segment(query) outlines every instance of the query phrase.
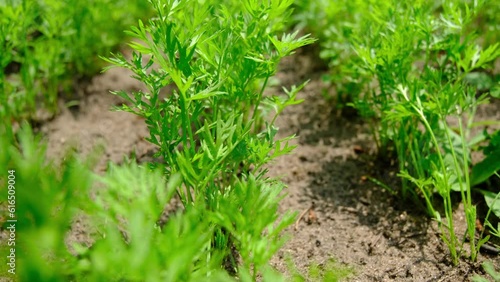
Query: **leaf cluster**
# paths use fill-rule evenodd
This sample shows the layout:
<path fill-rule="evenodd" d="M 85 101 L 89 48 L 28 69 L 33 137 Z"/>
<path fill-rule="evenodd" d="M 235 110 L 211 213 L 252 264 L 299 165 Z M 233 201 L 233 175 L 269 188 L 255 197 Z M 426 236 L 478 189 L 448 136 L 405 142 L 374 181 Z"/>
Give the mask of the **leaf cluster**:
<path fill-rule="evenodd" d="M 232 268 L 240 275 L 254 279 L 266 269 L 267 262 L 282 243 L 278 233 L 293 220 L 289 213 L 277 223 L 277 205 L 282 185 L 266 176 L 266 165 L 275 158 L 288 153 L 295 147 L 288 144 L 292 136 L 277 139 L 276 117 L 287 107 L 302 102 L 295 97 L 306 83 L 277 94 L 264 93 L 270 79 L 276 72 L 279 61 L 300 47 L 314 42 L 307 36 L 297 38 L 297 33 L 280 35 L 290 14 L 291 0 L 275 0 L 266 2 L 226 0 L 215 4 L 210 1 L 185 0 L 181 1 L 150 1 L 158 15 L 145 23 L 141 21 L 127 33 L 136 39 L 129 46 L 134 50 L 130 59 L 118 53 L 105 60 L 116 66 L 130 69 L 148 90 L 131 93 L 120 91 L 113 92 L 124 99 L 125 103 L 116 109 L 130 112 L 144 118 L 150 132 L 148 141 L 158 146 L 158 155 L 165 161 L 164 170 L 166 176 L 181 175 L 181 185 L 176 191 L 187 211 L 202 206 L 215 215 L 210 220 L 214 229 L 211 238 L 214 251 L 223 251 Z M 244 268 L 239 270 L 235 255 L 226 251 L 235 248 L 242 258 Z"/>
<path fill-rule="evenodd" d="M 380 156 L 386 156 L 391 146 L 396 150 L 403 187 L 401 193 L 404 198 L 412 198 L 417 203 L 424 201 L 426 210 L 443 225 L 443 240 L 448 244 L 455 264 L 458 257 L 455 249 L 458 243 L 453 226 L 451 192 L 459 192 L 465 205 L 469 238 L 474 237 L 476 210 L 471 197 L 471 187 L 493 174 L 498 163 L 497 159 L 488 158 L 469 174 L 471 161 L 470 154 L 482 137 L 470 137 L 477 107 L 496 95 L 493 70 L 495 61 L 500 55 L 499 43 L 490 40 L 495 36 L 482 36 L 480 30 L 490 35 L 490 29 L 495 29 L 498 25 L 488 8 L 498 12 L 498 6 L 486 1 L 467 1 L 453 0 L 436 2 L 420 1 L 414 2 L 388 1 L 345 1 L 334 4 L 327 1 L 305 1 L 304 6 L 319 12 L 320 18 L 315 22 L 310 18 L 298 16 L 300 20 L 315 29 L 319 29 L 324 39 L 322 56 L 330 62 L 333 83 L 343 84 L 338 90 L 340 95 L 348 95 L 349 104 L 372 123 L 372 131 Z M 435 200 L 443 200 L 445 219 L 441 219 Z M 471 245 L 471 258 L 475 261 L 476 245 Z M 479 24 L 482 17 L 493 22 Z"/>
<path fill-rule="evenodd" d="M 250 265 L 251 257 L 259 258 L 256 263 L 265 264 L 278 246 L 274 240 L 282 241 L 279 234 L 292 218 L 284 219 L 279 226 L 275 226 L 276 213 L 270 214 L 268 209 L 277 210 L 276 198 L 283 187 L 270 185 L 263 188 L 257 187 L 254 179 L 239 182 L 235 189 L 235 195 L 220 202 L 221 210 L 216 212 L 209 210 L 201 203 L 183 211 L 170 214 L 167 222 L 160 218 L 181 184 L 181 177 L 177 174 L 166 180 L 162 168 L 151 169 L 148 165 L 140 166 L 132 161 L 121 166 L 111 165 L 104 176 L 91 173 L 92 157 L 83 162 L 73 155 L 68 155 L 60 166 L 46 160 L 45 143 L 25 125 L 13 139 L 0 138 L 0 148 L 6 153 L 0 161 L 0 167 L 3 171 L 14 170 L 16 191 L 16 244 L 10 247 L 16 248 L 16 279 L 22 281 L 238 281 L 220 268 L 227 254 L 224 249 L 214 250 L 212 241 L 217 223 L 228 228 L 237 228 L 242 237 L 238 240 L 245 243 L 241 248 L 246 263 L 239 266 L 239 281 L 255 281 Z M 86 232 L 93 235 L 92 242 L 67 241 L 67 235 L 74 232 L 75 218 L 86 225 Z M 264 281 L 280 281 L 280 276 L 265 265 L 260 267 Z M 253 205 L 242 208 L 236 200 L 241 197 Z M 6 193 L 2 193 L 2 206 L 6 201 Z M 268 230 L 268 236 L 260 236 L 264 229 Z M 234 217 L 229 220 L 223 210 Z M 255 203 L 261 203 L 258 208 L 254 209 Z"/>
<path fill-rule="evenodd" d="M 80 1 L 32 0 L 8 0 L 0 2 L 0 92 L 0 116 L 7 116 L 15 120 L 37 119 L 36 110 L 42 108 L 51 113 L 57 112 L 58 94 L 70 91 L 74 81 L 86 76 L 93 75 L 103 66 L 97 55 L 107 53 L 121 43 L 124 38 L 123 29 L 136 21 L 137 18 L 146 17 L 149 13 L 150 7 L 141 2 L 124 0 L 115 1 L 105 0 Z"/>

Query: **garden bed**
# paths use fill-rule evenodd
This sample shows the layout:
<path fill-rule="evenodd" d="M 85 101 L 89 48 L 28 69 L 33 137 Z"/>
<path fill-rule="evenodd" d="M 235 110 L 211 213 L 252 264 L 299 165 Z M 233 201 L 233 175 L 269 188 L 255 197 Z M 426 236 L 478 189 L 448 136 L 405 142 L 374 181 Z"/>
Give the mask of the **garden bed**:
<path fill-rule="evenodd" d="M 370 181 L 370 176 L 392 187 L 398 187 L 400 180 L 396 177 L 397 167 L 394 163 L 378 161 L 368 125 L 350 109 L 337 110 L 333 101 L 324 99 L 321 93 L 329 87 L 321 80 L 324 71 L 313 48 L 307 48 L 282 63 L 277 78 L 281 87 L 299 83 L 307 78 L 312 79 L 299 95 L 305 102 L 287 109 L 278 120 L 281 135 L 297 134 L 298 138 L 294 142 L 299 146 L 293 154 L 280 157 L 270 168 L 270 176 L 281 176 L 288 187 L 286 196 L 279 206 L 281 211 L 292 210 L 303 214 L 301 220 L 286 231 L 292 238 L 271 261 L 280 272 L 291 273 L 288 260 L 292 261 L 302 273 L 308 272 L 312 265 L 327 266 L 340 274 L 347 273 L 352 281 L 469 281 L 474 274 L 483 273 L 479 263 L 485 260 L 492 260 L 496 267 L 500 267 L 498 256 L 481 253 L 477 264 L 462 260 L 458 266 L 452 266 L 447 248 L 440 238 L 437 224 L 421 210 L 393 196 L 385 189 Z M 130 73 L 121 69 L 114 69 L 93 78 L 88 84 L 82 85 L 82 96 L 77 107 L 64 110 L 54 119 L 43 124 L 40 128 L 48 140 L 48 155 L 58 160 L 70 146 L 76 146 L 83 155 L 89 154 L 97 145 L 104 145 L 104 152 L 96 171 L 106 170 L 106 162 L 120 163 L 124 156 L 136 156 L 139 162 L 151 161 L 156 148 L 143 139 L 149 134 L 142 119 L 126 113 L 108 111 L 111 107 L 121 103 L 121 99 L 108 93 L 113 89 L 136 90 L 142 86 L 130 77 Z M 497 100 L 478 111 L 478 118 L 500 120 L 500 104 Z M 86 223 L 77 222 L 72 229 L 70 241 L 90 242 Z M 462 236 L 466 229 L 462 207 L 457 205 L 455 215 L 457 235 Z"/>
<path fill-rule="evenodd" d="M 487 281 L 487 277 L 499 280 L 500 212 L 500 73 L 497 6 L 488 1 L 399 2 L 395 1 L 271 1 L 151 1 L 145 2 L 97 0 L 94 4 L 45 0 L 0 3 L 0 48 L 2 52 L 0 79 L 0 152 L 0 183 L 8 183 L 0 203 L 1 250 L 7 252 L 0 274 L 22 281 L 339 281 Z"/>

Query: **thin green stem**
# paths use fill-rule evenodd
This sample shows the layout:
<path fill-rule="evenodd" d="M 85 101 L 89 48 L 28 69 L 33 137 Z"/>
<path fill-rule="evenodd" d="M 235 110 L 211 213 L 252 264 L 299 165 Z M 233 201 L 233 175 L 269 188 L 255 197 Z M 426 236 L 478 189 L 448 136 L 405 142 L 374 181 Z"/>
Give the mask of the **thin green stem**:
<path fill-rule="evenodd" d="M 461 189 L 462 199 L 464 203 L 469 236 L 470 240 L 471 260 L 476 262 L 478 251 L 475 244 L 475 239 L 476 221 L 475 223 L 476 212 L 475 208 L 472 203 L 470 181 L 469 174 L 468 155 L 468 151 L 466 147 L 466 137 L 464 134 L 461 118 L 459 118 L 459 127 L 461 139 L 463 155 L 463 173 L 465 177 L 466 193 L 465 198 L 463 194 L 463 188 L 460 184 Z M 456 162 L 456 166 L 459 166 L 458 162 Z M 456 171 L 459 172 L 459 170 Z"/>
<path fill-rule="evenodd" d="M 458 264 L 458 258 L 456 248 L 456 235 L 454 229 L 453 216 L 451 196 L 451 187 L 449 187 L 449 179 L 446 167 L 439 144 L 435 135 L 422 110 L 416 106 L 412 105 L 419 115 L 425 127 L 429 132 L 433 144 L 434 144 L 436 151 L 438 155 L 439 161 L 443 175 L 443 184 L 446 186 L 439 189 L 444 201 L 445 214 L 447 219 L 448 225 L 447 227 L 450 238 L 449 243 L 449 247 L 452 257 L 453 262 L 455 265 Z M 443 188 L 447 190 L 442 191 Z"/>
<path fill-rule="evenodd" d="M 190 159 L 195 153 L 195 146 L 191 124 L 191 119 L 187 103 L 186 93 L 180 90 L 180 97 L 179 104 L 181 108 L 181 112 L 182 130 L 184 131 L 182 135 L 183 140 L 183 144 L 186 148 L 190 148 L 186 151 Z"/>
<path fill-rule="evenodd" d="M 258 98 L 255 104 L 254 111 L 252 117 L 252 121 L 253 119 L 255 123 L 254 125 L 254 129 L 256 132 L 260 129 L 256 127 L 259 125 L 259 122 L 256 120 L 261 117 L 257 116 L 260 115 L 259 111 L 259 107 L 262 99 L 263 93 L 267 85 L 270 74 L 268 73 L 265 78 L 261 88 L 258 94 Z"/>

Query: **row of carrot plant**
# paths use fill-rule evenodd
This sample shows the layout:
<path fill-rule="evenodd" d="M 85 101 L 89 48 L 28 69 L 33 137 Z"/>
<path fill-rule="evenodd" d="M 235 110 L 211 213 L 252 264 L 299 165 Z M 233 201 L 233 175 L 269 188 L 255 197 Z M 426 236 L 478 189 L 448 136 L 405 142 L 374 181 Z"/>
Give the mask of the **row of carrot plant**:
<path fill-rule="evenodd" d="M 284 280 L 283 275 L 272 270 L 268 262 L 283 243 L 282 231 L 294 221 L 294 213 L 279 215 L 277 209 L 284 186 L 281 180 L 267 177 L 266 164 L 294 149 L 288 142 L 295 136 L 277 139 L 276 119 L 286 107 L 300 103 L 296 96 L 306 83 L 272 94 L 263 95 L 282 58 L 315 40 L 289 31 L 292 20 L 320 39 L 321 55 L 331 68 L 326 78 L 336 88 L 339 105 L 352 106 L 372 124 L 372 132 L 380 156 L 395 149 L 402 183 L 401 191 L 388 187 L 392 193 L 420 204 L 439 224 L 444 242 L 448 245 L 453 263 L 457 264 L 464 250 L 464 242 L 454 230 L 452 194 L 458 194 L 464 208 L 470 247 L 467 256 L 474 262 L 481 246 L 491 238 L 476 232 L 477 209 L 474 195 L 481 192 L 490 211 L 484 219 L 492 237 L 500 237 L 500 231 L 489 218 L 500 215 L 499 191 L 489 184 L 500 168 L 500 132 L 476 129 L 484 125 L 497 126 L 499 121 L 476 121 L 474 117 L 479 106 L 497 98 L 500 90 L 494 64 L 500 53 L 498 46 L 498 6 L 491 1 L 466 1 L 460 0 L 403 2 L 392 0 L 374 1 L 296 1 L 290 0 L 246 1 L 150 0 L 147 6 L 140 2 L 99 0 L 84 2 L 36 1 L 9 1 L 0 4 L 0 67 L 0 150 L 0 170 L 15 170 L 17 190 L 16 216 L 18 220 L 17 271 L 19 281 L 115 280 L 180 281 L 254 281 L 261 278 L 266 281 Z M 22 121 L 36 119 L 35 110 L 40 106 L 56 113 L 59 94 L 71 91 L 75 79 L 94 74 L 104 62 L 130 70 L 147 90 L 128 93 L 118 89 L 113 94 L 123 97 L 123 105 L 116 108 L 143 117 L 150 132 L 147 140 L 158 147 L 157 155 L 165 162 L 139 165 L 131 161 L 122 166 L 110 165 L 104 176 L 91 172 L 98 153 L 85 160 L 71 153 L 59 167 L 47 160 L 42 140 Z M 76 242 L 66 243 L 65 239 L 75 217 L 87 222 L 93 243 L 89 246 Z M 119 53 L 106 55 L 126 37 L 134 39 L 129 45 L 133 52 L 129 59 Z M 181 199 L 182 209 L 165 216 L 165 208 L 175 198 Z M 471 154 L 480 151 L 485 155 L 481 161 L 472 164 Z M 140 18 L 151 20 L 138 22 L 124 34 L 120 31 Z"/>
<path fill-rule="evenodd" d="M 498 120 L 479 121 L 475 119 L 478 107 L 500 97 L 499 75 L 495 69 L 495 63 L 500 54 L 499 42 L 499 5 L 491 1 L 467 1 L 457 0 L 408 2 L 391 0 L 377 1 L 320 1 L 304 1 L 299 4 L 300 10 L 296 17 L 300 24 L 313 32 L 320 40 L 322 58 L 330 65 L 330 71 L 326 78 L 336 88 L 339 105 L 352 106 L 370 123 L 373 137 L 380 155 L 387 157 L 393 147 L 396 153 L 402 185 L 400 190 L 384 186 L 404 199 L 411 199 L 419 205 L 423 204 L 427 213 L 438 221 L 442 238 L 449 248 L 453 263 L 457 264 L 463 251 L 464 241 L 455 231 L 453 216 L 455 203 L 452 195 L 458 193 L 463 204 L 467 226 L 467 236 L 470 241 L 469 258 L 475 262 L 481 245 L 490 239 L 490 235 L 476 234 L 477 205 L 473 200 L 474 193 L 482 193 L 489 210 L 488 215 L 483 219 L 493 236 L 499 237 L 499 228 L 492 225 L 489 219 L 490 213 L 500 216 L 499 187 L 484 184 L 500 169 L 500 133 Z M 472 164 L 471 154 L 478 151 L 484 155 L 481 161 Z M 485 126 L 491 126 L 494 130 L 486 130 Z"/>

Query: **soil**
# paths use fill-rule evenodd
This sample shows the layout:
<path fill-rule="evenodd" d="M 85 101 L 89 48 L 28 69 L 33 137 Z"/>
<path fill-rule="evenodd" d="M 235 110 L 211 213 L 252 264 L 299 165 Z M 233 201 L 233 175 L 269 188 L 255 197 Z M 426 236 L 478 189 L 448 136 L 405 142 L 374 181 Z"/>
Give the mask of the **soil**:
<path fill-rule="evenodd" d="M 321 80 L 326 71 L 313 48 L 308 48 L 284 61 L 277 76 L 279 87 L 270 90 L 281 91 L 281 86 L 297 85 L 308 79 L 312 79 L 299 95 L 304 102 L 285 111 L 278 121 L 281 136 L 294 134 L 298 136 L 294 141 L 298 146 L 293 154 L 282 157 L 270 166 L 270 176 L 280 176 L 288 186 L 287 195 L 281 204 L 281 212 L 292 210 L 305 215 L 286 232 L 292 237 L 273 259 L 272 264 L 279 271 L 289 273 L 286 262 L 290 258 L 301 272 L 305 273 L 311 264 L 325 265 L 332 258 L 342 267 L 350 267 L 354 270 L 349 281 L 469 281 L 476 274 L 483 274 L 479 263 L 489 259 L 500 268 L 500 257 L 484 254 L 480 254 L 478 263 L 469 263 L 463 258 L 458 267 L 452 266 L 447 248 L 440 238 L 437 224 L 411 202 L 404 202 L 370 180 L 370 176 L 381 181 L 397 190 L 400 183 L 396 176 L 396 164 L 386 161 L 380 161 L 376 156 L 368 124 L 352 111 L 336 109 L 335 99 L 326 99 L 322 94 L 326 92 L 334 96 L 331 86 Z M 112 69 L 81 85 L 78 105 L 62 111 L 60 115 L 39 127 L 48 140 L 48 154 L 55 159 L 61 158 L 68 147 L 73 147 L 84 155 L 91 153 L 97 145 L 102 145 L 104 150 L 103 158 L 95 170 L 105 172 L 107 162 L 120 163 L 125 156 L 136 156 L 140 161 L 150 160 L 155 148 L 143 139 L 149 135 L 145 123 L 140 118 L 128 113 L 109 111 L 111 107 L 122 103 L 121 99 L 108 93 L 112 90 L 141 90 L 141 85 L 133 79 L 126 70 Z M 485 118 L 500 120 L 500 103 L 496 100 L 481 111 Z M 78 221 L 73 227 L 72 240 L 86 240 L 84 224 Z M 464 234 L 465 228 L 462 206 L 456 206 L 457 234 Z"/>

